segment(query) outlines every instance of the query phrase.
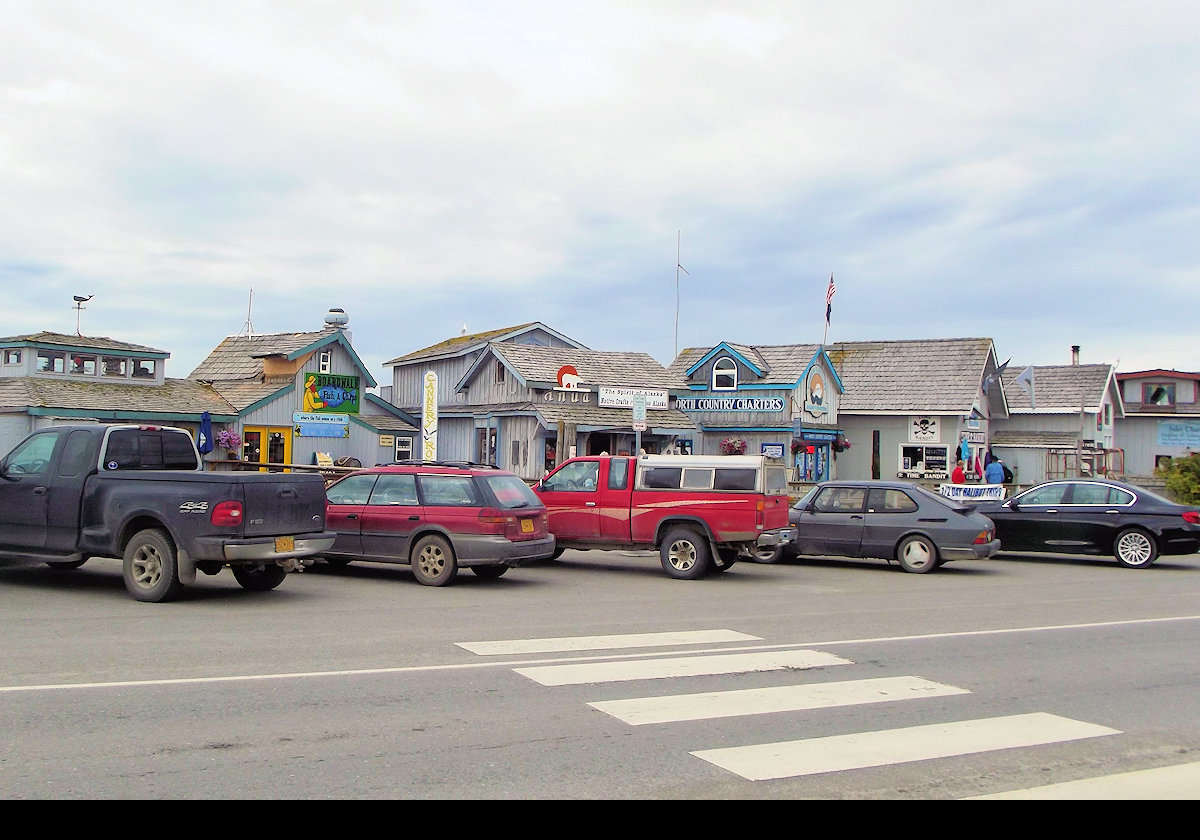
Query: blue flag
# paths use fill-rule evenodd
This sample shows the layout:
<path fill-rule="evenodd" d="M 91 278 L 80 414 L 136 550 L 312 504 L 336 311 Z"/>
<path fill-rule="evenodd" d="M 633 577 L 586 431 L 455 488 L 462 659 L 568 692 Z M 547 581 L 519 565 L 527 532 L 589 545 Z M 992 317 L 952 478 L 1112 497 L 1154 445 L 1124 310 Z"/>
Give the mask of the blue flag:
<path fill-rule="evenodd" d="M 197 442 L 197 449 L 202 455 L 213 451 L 212 434 L 211 417 L 209 412 L 205 411 L 201 416 L 198 433 Z"/>

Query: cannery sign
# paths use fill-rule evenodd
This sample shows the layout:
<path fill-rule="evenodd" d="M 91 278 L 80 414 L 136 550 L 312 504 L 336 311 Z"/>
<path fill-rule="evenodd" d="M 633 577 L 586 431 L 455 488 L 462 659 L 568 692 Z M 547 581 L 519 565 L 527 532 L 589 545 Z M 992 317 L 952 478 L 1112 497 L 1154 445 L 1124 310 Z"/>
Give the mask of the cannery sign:
<path fill-rule="evenodd" d="M 422 412 L 422 459 L 428 461 L 434 461 L 437 457 L 438 405 L 438 377 L 436 372 L 429 370 L 424 375 L 423 405 Z"/>
<path fill-rule="evenodd" d="M 676 408 L 685 411 L 722 412 L 782 412 L 786 406 L 783 398 L 775 397 L 731 397 L 729 398 L 681 398 L 676 401 Z"/>

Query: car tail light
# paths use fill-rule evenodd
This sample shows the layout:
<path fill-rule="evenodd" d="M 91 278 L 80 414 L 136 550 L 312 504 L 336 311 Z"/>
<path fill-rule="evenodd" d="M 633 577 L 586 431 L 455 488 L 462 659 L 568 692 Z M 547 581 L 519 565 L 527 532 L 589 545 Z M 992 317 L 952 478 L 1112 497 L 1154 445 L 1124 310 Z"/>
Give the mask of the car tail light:
<path fill-rule="evenodd" d="M 757 530 L 763 530 L 765 523 L 765 501 L 759 497 L 756 502 L 756 526 Z"/>
<path fill-rule="evenodd" d="M 222 501 L 213 508 L 210 517 L 210 522 L 215 526 L 239 526 L 243 521 L 244 510 L 242 503 L 238 501 Z"/>
<path fill-rule="evenodd" d="M 500 511 L 493 508 L 482 508 L 479 513 L 478 517 L 481 522 L 492 524 L 503 524 L 512 519 Z"/>
<path fill-rule="evenodd" d="M 992 532 L 986 530 L 979 533 L 975 539 L 973 544 L 986 544 L 992 541 Z"/>
<path fill-rule="evenodd" d="M 1194 511 L 1187 511 L 1182 514 L 1182 518 L 1187 522 L 1191 524 L 1200 524 L 1200 512 Z"/>

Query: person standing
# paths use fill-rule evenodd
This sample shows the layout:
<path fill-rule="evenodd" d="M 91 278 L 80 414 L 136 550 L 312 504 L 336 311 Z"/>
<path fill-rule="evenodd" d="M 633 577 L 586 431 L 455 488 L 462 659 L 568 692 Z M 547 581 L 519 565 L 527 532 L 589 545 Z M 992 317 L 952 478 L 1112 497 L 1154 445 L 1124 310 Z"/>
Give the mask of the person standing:
<path fill-rule="evenodd" d="M 998 457 L 994 457 L 988 464 L 985 470 L 985 482 L 990 485 L 997 484 L 1003 484 L 1005 479 L 1005 473 L 1002 459 Z"/>
<path fill-rule="evenodd" d="M 956 461 L 956 465 L 951 475 L 951 480 L 952 484 L 966 484 L 966 479 L 964 469 L 964 461 L 960 459 Z"/>

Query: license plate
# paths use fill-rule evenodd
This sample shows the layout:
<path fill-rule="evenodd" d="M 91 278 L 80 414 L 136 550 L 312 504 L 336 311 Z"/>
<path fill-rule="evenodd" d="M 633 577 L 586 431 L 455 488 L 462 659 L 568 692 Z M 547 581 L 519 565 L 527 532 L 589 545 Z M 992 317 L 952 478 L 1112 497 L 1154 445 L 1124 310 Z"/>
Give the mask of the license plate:
<path fill-rule="evenodd" d="M 521 520 L 521 531 L 524 533 L 533 533 L 535 529 L 533 521 L 529 519 Z"/>
<path fill-rule="evenodd" d="M 294 551 L 294 536 L 281 536 L 275 538 L 275 551 L 281 553 Z"/>

